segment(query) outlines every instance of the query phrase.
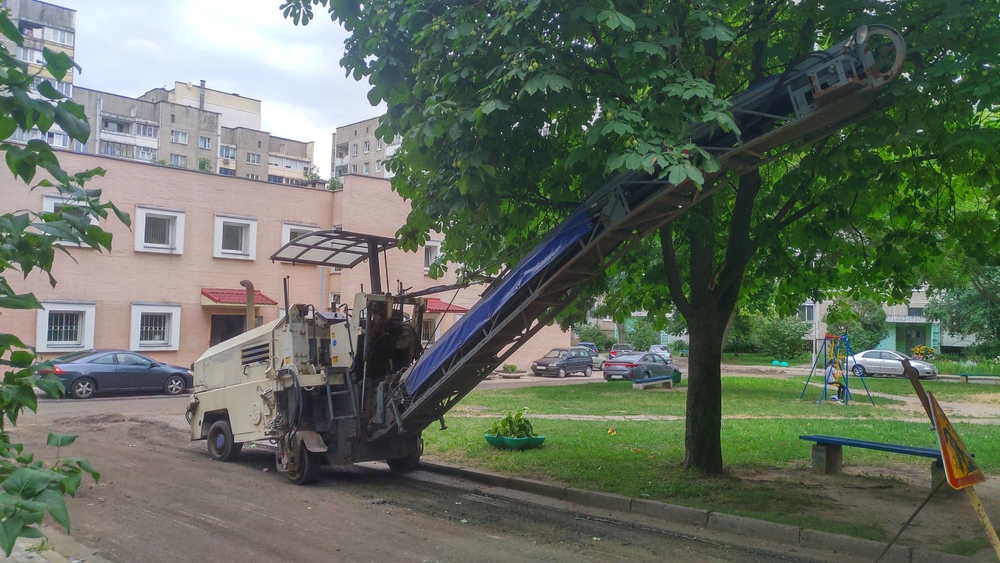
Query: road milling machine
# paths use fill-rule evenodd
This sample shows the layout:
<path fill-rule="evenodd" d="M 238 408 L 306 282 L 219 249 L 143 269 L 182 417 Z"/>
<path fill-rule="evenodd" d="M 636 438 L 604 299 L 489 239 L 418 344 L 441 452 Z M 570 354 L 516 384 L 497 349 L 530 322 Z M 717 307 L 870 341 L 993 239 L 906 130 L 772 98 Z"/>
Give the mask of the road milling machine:
<path fill-rule="evenodd" d="M 484 292 L 480 300 L 435 342 L 423 349 L 419 335 L 429 290 L 392 292 L 381 284 L 380 255 L 397 244 L 392 238 L 339 231 L 317 231 L 295 238 L 270 256 L 274 261 L 348 268 L 367 262 L 370 273 L 369 291 L 357 294 L 352 305 L 329 313 L 306 304 L 289 304 L 286 287 L 284 316 L 208 349 L 194 365 L 195 391 L 187 411 L 192 440 L 207 440 L 211 457 L 224 461 L 234 459 L 246 441 L 269 441 L 276 445 L 277 468 L 297 485 L 315 481 L 321 465 L 385 459 L 394 470 L 416 467 L 422 451 L 421 432 L 439 420 L 443 429 L 445 413 L 542 327 L 553 320 L 595 278 L 644 238 L 723 186 L 724 177 L 748 172 L 889 107 L 892 98 L 882 92 L 902 70 L 906 46 L 897 31 L 882 25 L 863 26 L 828 50 L 808 55 L 782 72 L 733 97 L 729 106 L 739 130 L 726 131 L 708 124 L 690 124 L 686 130 L 694 143 L 717 160 L 720 170 L 707 174 L 701 187 L 688 180 L 673 185 L 664 176 L 637 171 L 617 174 L 602 185 L 514 266 L 506 269 Z"/>

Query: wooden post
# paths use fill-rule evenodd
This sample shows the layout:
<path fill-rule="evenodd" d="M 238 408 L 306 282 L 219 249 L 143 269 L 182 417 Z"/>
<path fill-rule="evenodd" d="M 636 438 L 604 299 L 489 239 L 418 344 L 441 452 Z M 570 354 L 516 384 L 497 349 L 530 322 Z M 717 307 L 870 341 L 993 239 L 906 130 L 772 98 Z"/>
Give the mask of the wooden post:
<path fill-rule="evenodd" d="M 986 512 L 973 486 L 970 485 L 964 489 L 970 500 L 985 529 L 988 539 L 1000 559 L 1000 539 L 992 525 Z"/>

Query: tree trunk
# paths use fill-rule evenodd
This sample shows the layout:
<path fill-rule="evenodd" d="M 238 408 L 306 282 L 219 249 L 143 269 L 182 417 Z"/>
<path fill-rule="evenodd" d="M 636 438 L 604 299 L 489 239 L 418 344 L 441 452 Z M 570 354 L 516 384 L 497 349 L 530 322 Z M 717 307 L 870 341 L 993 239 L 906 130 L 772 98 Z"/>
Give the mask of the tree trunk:
<path fill-rule="evenodd" d="M 721 447 L 721 361 L 722 339 L 726 323 L 712 322 L 718 319 L 701 317 L 704 321 L 689 323 L 690 344 L 684 466 L 698 469 L 707 473 L 719 473 L 723 471 L 723 463 Z"/>

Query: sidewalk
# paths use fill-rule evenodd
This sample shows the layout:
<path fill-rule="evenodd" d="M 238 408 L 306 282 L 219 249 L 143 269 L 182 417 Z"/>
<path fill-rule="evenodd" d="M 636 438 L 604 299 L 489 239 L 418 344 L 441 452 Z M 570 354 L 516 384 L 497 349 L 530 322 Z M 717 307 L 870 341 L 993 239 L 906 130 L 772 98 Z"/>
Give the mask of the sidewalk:
<path fill-rule="evenodd" d="M 10 557 L 4 558 L 3 561 L 19 563 L 110 563 L 107 559 L 96 555 L 96 551 L 79 543 L 59 530 L 42 525 L 42 532 L 47 536 L 47 540 L 19 538 L 16 542 Z M 37 547 L 43 540 L 48 548 L 42 551 L 37 551 Z"/>

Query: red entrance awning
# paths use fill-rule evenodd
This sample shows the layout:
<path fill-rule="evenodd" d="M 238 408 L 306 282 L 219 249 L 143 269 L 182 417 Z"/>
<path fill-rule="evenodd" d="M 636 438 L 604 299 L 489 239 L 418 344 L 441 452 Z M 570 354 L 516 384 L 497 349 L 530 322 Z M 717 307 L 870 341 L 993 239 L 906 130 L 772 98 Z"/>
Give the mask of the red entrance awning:
<path fill-rule="evenodd" d="M 202 288 L 201 295 L 209 300 L 212 304 L 223 305 L 246 305 L 246 289 L 240 289 L 208 288 Z M 255 305 L 276 305 L 277 301 L 265 295 L 259 290 L 255 290 L 254 295 Z"/>
<path fill-rule="evenodd" d="M 436 298 L 427 298 L 426 309 L 426 313 L 466 313 L 468 309 L 452 304 L 446 303 L 440 299 Z"/>

